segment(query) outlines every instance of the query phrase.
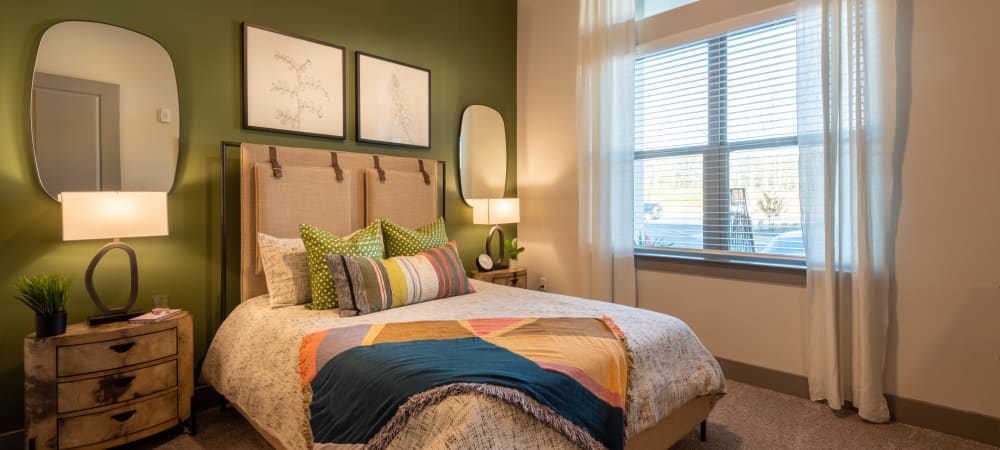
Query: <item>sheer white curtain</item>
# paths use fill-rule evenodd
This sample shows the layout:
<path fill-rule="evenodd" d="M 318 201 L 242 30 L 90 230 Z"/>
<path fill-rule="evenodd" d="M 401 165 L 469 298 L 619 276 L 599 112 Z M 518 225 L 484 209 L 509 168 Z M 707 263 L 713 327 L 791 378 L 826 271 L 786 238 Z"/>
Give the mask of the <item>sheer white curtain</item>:
<path fill-rule="evenodd" d="M 807 293 L 809 304 L 807 369 L 812 400 L 826 400 L 831 408 L 840 409 L 847 400 L 858 408 L 860 417 L 877 423 L 890 420 L 883 385 L 887 333 L 891 252 L 890 202 L 893 186 L 892 156 L 895 130 L 895 0 L 798 0 L 798 101 L 802 214 L 807 266 Z"/>
<path fill-rule="evenodd" d="M 634 56 L 636 41 L 634 0 L 580 0 L 580 14 L 578 39 L 577 114 L 579 157 L 579 212 L 580 278 L 585 296 L 630 305 L 636 304 L 633 244 L 633 176 Z"/>

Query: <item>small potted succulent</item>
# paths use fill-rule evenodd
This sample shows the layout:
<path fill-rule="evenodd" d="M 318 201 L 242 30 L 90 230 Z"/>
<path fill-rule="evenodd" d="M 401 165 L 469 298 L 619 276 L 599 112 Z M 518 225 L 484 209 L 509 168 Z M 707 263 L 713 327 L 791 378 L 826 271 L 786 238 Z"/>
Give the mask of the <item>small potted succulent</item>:
<path fill-rule="evenodd" d="M 36 338 L 40 338 L 59 335 L 65 333 L 67 319 L 66 306 L 69 296 L 69 290 L 72 280 L 54 272 L 53 274 L 42 274 L 21 278 L 14 284 L 17 293 L 14 297 L 19 301 L 32 309 L 35 313 Z"/>
<path fill-rule="evenodd" d="M 517 259 L 519 255 L 525 251 L 525 247 L 518 247 L 518 240 L 515 236 L 515 238 L 508 240 L 504 240 L 504 246 L 506 251 L 509 255 L 509 259 L 508 266 L 511 269 L 516 269 L 519 265 Z"/>

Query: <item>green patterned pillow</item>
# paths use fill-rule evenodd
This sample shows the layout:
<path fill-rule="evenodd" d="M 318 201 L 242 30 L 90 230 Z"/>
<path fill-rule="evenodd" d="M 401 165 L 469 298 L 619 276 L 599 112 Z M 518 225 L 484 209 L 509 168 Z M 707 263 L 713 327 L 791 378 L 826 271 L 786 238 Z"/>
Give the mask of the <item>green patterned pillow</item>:
<path fill-rule="evenodd" d="M 380 220 L 376 220 L 363 229 L 356 232 L 345 239 L 310 225 L 302 224 L 298 227 L 306 250 L 308 260 L 309 276 L 312 293 L 312 303 L 306 305 L 306 309 L 319 310 L 336 308 L 338 304 L 335 288 L 326 265 L 325 255 L 329 253 L 340 254 L 357 257 L 383 258 L 383 245 Z"/>
<path fill-rule="evenodd" d="M 413 230 L 396 224 L 387 219 L 382 219 L 382 231 L 385 244 L 386 258 L 398 256 L 411 256 L 430 249 L 447 245 L 449 241 L 445 228 L 443 218 L 439 218 L 433 222 Z"/>

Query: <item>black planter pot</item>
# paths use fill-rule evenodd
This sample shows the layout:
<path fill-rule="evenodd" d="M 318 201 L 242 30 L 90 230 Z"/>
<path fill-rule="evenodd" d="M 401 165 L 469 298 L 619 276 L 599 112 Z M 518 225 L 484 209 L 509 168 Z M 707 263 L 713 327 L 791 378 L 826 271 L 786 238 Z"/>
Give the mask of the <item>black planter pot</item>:
<path fill-rule="evenodd" d="M 66 311 L 60 311 L 50 315 L 36 314 L 35 318 L 36 334 L 36 338 L 41 338 L 59 335 L 65 333 L 67 320 L 67 316 Z"/>

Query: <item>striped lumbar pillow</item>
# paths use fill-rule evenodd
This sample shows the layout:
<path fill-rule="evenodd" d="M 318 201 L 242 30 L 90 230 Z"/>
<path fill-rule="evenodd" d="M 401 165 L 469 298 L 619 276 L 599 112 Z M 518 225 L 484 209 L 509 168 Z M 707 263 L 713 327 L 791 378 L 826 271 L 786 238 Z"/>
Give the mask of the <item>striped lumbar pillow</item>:
<path fill-rule="evenodd" d="M 412 256 L 399 256 L 381 260 L 368 257 L 355 257 L 331 253 L 326 255 L 327 265 L 338 297 L 341 316 L 354 316 L 431 300 L 475 292 L 464 271 L 455 241 L 451 241 L 446 245 L 430 249 Z"/>

